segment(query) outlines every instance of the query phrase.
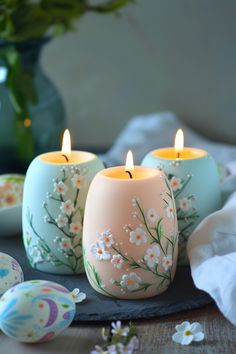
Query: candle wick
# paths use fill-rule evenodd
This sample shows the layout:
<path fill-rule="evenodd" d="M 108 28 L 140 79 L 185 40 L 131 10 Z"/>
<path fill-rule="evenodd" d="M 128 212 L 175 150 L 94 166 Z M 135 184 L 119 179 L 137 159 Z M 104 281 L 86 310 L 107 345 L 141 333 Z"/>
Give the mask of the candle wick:
<path fill-rule="evenodd" d="M 130 171 L 126 170 L 125 172 L 129 174 L 130 179 L 134 178 L 133 177 Z"/>
<path fill-rule="evenodd" d="M 177 152 L 177 158 L 180 158 L 180 152 Z"/>
<path fill-rule="evenodd" d="M 66 160 L 68 163 L 69 161 L 68 157 L 64 154 L 60 155 L 63 156 Z"/>

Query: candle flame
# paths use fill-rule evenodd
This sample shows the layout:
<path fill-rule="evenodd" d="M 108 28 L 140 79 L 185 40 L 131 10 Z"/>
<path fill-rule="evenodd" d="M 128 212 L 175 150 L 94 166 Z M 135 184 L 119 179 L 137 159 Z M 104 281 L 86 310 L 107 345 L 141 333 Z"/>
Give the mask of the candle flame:
<path fill-rule="evenodd" d="M 61 149 L 62 154 L 68 157 L 68 159 L 71 155 L 71 142 L 70 133 L 68 129 L 67 128 L 64 132 L 63 136 L 62 147 L 62 151 Z"/>
<path fill-rule="evenodd" d="M 178 129 L 177 133 L 176 133 L 174 146 L 175 150 L 176 153 L 179 154 L 181 153 L 184 147 L 184 135 L 182 129 Z"/>
<path fill-rule="evenodd" d="M 131 150 L 129 150 L 127 154 L 126 161 L 125 170 L 128 171 L 133 171 L 134 169 L 133 156 Z"/>

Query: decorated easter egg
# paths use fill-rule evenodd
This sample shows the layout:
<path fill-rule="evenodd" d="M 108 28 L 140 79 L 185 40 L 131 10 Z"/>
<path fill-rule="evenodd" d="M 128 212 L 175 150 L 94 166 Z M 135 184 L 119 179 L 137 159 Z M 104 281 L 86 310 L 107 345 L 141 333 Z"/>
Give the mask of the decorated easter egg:
<path fill-rule="evenodd" d="M 52 339 L 70 325 L 74 317 L 76 308 L 72 293 L 64 287 L 56 283 L 42 280 L 30 280 L 17 285 L 7 291 L 0 299 L 0 328 L 6 335 L 22 342 L 34 343 L 47 341 Z"/>
<path fill-rule="evenodd" d="M 23 272 L 19 264 L 14 258 L 7 254 L 3 253 L 0 252 L 0 296 L 12 287 L 20 283 L 24 280 Z"/>

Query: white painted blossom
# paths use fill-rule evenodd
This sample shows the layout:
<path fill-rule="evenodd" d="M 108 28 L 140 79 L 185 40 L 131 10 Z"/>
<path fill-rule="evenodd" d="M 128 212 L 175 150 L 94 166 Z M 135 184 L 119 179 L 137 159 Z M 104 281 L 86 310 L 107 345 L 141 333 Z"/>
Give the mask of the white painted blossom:
<path fill-rule="evenodd" d="M 122 327 L 121 321 L 115 321 L 117 322 L 112 322 L 111 325 L 111 333 L 114 335 L 126 337 L 128 335 L 129 331 L 129 327 Z"/>
<path fill-rule="evenodd" d="M 66 238 L 62 238 L 59 242 L 59 246 L 61 250 L 66 251 L 70 250 L 71 248 L 72 250 L 72 245 L 70 239 Z"/>
<path fill-rule="evenodd" d="M 106 230 L 102 232 L 99 235 L 99 240 L 103 242 L 104 242 L 105 246 L 108 248 L 110 248 L 114 242 L 113 236 L 110 230 Z"/>
<path fill-rule="evenodd" d="M 76 173 L 71 179 L 72 185 L 74 188 L 79 189 L 85 186 L 85 177 L 82 175 Z"/>
<path fill-rule="evenodd" d="M 140 285 L 138 284 L 140 284 L 142 280 L 136 273 L 133 272 L 129 274 L 124 274 L 121 279 L 120 284 L 123 288 L 127 288 L 129 291 L 133 291 L 139 289 Z"/>
<path fill-rule="evenodd" d="M 172 336 L 172 340 L 177 343 L 184 345 L 188 345 L 193 341 L 198 342 L 203 340 L 204 339 L 204 335 L 203 330 L 201 324 L 197 322 L 191 323 L 187 321 L 185 321 L 175 327 L 175 328 L 177 332 Z"/>
<path fill-rule="evenodd" d="M 120 255 L 116 255 L 118 254 L 114 255 L 113 254 L 113 258 L 112 256 L 111 262 L 114 267 L 114 268 L 119 269 L 123 268 L 122 267 L 123 262 L 124 264 L 124 260 L 122 256 Z"/>
<path fill-rule="evenodd" d="M 50 222 L 50 219 L 48 215 L 45 215 L 44 218 L 44 222 L 46 223 Z"/>
<path fill-rule="evenodd" d="M 142 245 L 140 244 L 145 243 L 147 242 L 147 238 L 146 233 L 143 229 L 139 228 L 136 228 L 136 229 L 130 232 L 130 237 L 129 239 L 130 243 L 133 243 L 137 245 Z"/>
<path fill-rule="evenodd" d="M 61 195 L 65 195 L 68 190 L 68 188 L 66 184 L 64 182 L 60 181 L 58 182 L 54 182 L 53 187 L 54 185 L 54 192 Z"/>
<path fill-rule="evenodd" d="M 165 206 L 166 212 L 167 217 L 170 219 L 174 218 L 174 207 L 172 201 L 168 201 L 170 202 Z"/>
<path fill-rule="evenodd" d="M 106 251 L 104 242 L 100 241 L 98 242 L 97 242 L 91 246 L 91 250 L 92 254 L 94 254 L 97 260 L 109 260 L 111 257 L 110 253 L 107 251 Z"/>
<path fill-rule="evenodd" d="M 148 249 L 147 249 L 146 253 L 144 257 L 144 259 L 148 267 L 152 268 L 157 264 L 159 263 L 160 251 L 160 249 L 158 245 L 155 245 Z"/>
<path fill-rule="evenodd" d="M 33 263 L 35 264 L 43 261 L 43 256 L 40 249 L 36 246 L 31 246 L 29 247 L 28 248 L 28 252 L 29 256 L 33 259 Z"/>
<path fill-rule="evenodd" d="M 166 256 L 164 256 L 162 260 L 162 264 L 163 268 L 167 271 L 172 265 L 173 264 L 172 260 L 172 256 L 170 255 Z"/>
<path fill-rule="evenodd" d="M 154 223 L 157 219 L 157 214 L 155 210 L 153 209 L 149 209 L 147 213 L 147 218 L 149 222 Z"/>
<path fill-rule="evenodd" d="M 61 203 L 60 209 L 62 212 L 62 213 L 67 215 L 70 216 L 74 211 L 75 210 L 74 205 L 71 200 L 67 200 L 67 201 Z"/>
<path fill-rule="evenodd" d="M 170 181 L 170 185 L 171 185 L 173 191 L 176 191 L 180 189 L 181 187 L 182 189 L 182 186 L 181 179 L 177 177 L 173 176 Z"/>
<path fill-rule="evenodd" d="M 70 224 L 69 231 L 74 234 L 79 234 L 82 230 L 82 226 L 81 222 L 77 221 L 78 222 L 73 222 Z"/>
<path fill-rule="evenodd" d="M 86 299 L 86 294 L 80 291 L 80 289 L 76 288 L 71 292 L 71 295 L 75 303 L 80 303 Z"/>
<path fill-rule="evenodd" d="M 188 211 L 191 208 L 192 204 L 191 200 L 187 198 L 182 198 L 184 199 L 179 200 L 179 205 L 180 209 L 184 211 Z"/>
<path fill-rule="evenodd" d="M 55 220 L 57 224 L 57 225 L 59 228 L 63 228 L 63 227 L 67 226 L 68 222 L 68 218 L 64 215 L 63 214 L 59 214 L 57 218 Z"/>

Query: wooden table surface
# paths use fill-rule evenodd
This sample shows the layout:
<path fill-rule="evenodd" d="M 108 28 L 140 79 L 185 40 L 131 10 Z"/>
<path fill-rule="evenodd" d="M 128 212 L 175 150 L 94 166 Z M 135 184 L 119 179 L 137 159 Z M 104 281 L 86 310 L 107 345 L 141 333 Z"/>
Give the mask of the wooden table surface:
<path fill-rule="evenodd" d="M 174 315 L 161 317 L 147 320 L 140 320 L 135 322 L 138 329 L 138 334 L 140 341 L 140 350 L 136 353 L 149 354 L 177 354 L 181 353 L 196 354 L 232 354 L 236 353 L 236 329 L 221 314 L 215 305 L 211 304 L 200 309 L 182 312 Z M 15 341 L 7 337 L 2 333 L 0 333 L 0 354 L 88 354 L 101 340 L 100 332 L 102 327 L 109 323 L 98 323 L 84 322 L 78 325 L 73 325 L 63 332 L 61 335 L 50 342 L 39 344 L 23 344 Z M 186 347 L 175 343 L 171 340 L 172 335 L 175 331 L 175 325 L 185 320 L 192 322 L 196 321 L 202 324 L 205 334 L 205 338 L 203 342 L 192 344 Z"/>

